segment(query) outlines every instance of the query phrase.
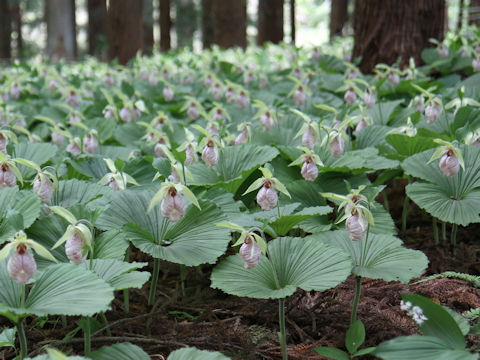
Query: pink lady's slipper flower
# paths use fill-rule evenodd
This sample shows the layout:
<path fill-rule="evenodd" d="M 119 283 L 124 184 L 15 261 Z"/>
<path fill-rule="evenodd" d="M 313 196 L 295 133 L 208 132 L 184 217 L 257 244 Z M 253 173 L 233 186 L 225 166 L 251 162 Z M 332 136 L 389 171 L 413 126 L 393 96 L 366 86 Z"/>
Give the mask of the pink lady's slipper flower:
<path fill-rule="evenodd" d="M 21 93 L 21 89 L 18 83 L 14 83 L 11 89 L 10 93 L 13 99 L 18 100 L 20 97 Z"/>
<path fill-rule="evenodd" d="M 442 111 L 442 104 L 439 99 L 433 99 L 428 102 L 428 104 L 425 109 L 425 115 L 428 124 L 431 124 L 437 121 L 438 117 L 441 115 Z"/>
<path fill-rule="evenodd" d="M 261 188 L 257 194 L 256 200 L 259 206 L 265 211 L 270 210 L 277 205 L 278 197 L 277 190 L 281 192 L 290 198 L 291 197 L 288 191 L 285 187 L 279 180 L 274 177 L 272 173 L 268 168 L 260 167 L 260 170 L 264 176 L 258 179 L 252 183 L 243 195 L 244 195 L 259 188 Z"/>
<path fill-rule="evenodd" d="M 231 87 L 229 86 L 226 91 L 225 96 L 227 103 L 230 104 L 234 102 L 235 98 L 235 90 Z"/>
<path fill-rule="evenodd" d="M 247 107 L 249 103 L 249 99 L 248 96 L 245 91 L 241 90 L 236 100 L 238 107 L 242 109 Z"/>
<path fill-rule="evenodd" d="M 472 60 L 472 67 L 474 72 L 479 72 L 480 70 L 480 58 L 477 57 Z"/>
<path fill-rule="evenodd" d="M 376 101 L 376 97 L 374 92 L 369 90 L 367 91 L 366 91 L 363 97 L 363 103 L 364 103 L 366 108 L 368 109 L 372 109 L 374 106 Z"/>
<path fill-rule="evenodd" d="M 163 89 L 162 93 L 165 100 L 165 101 L 169 102 L 169 101 L 173 100 L 174 96 L 174 92 L 173 91 L 170 87 L 166 85 Z"/>
<path fill-rule="evenodd" d="M 84 148 L 86 153 L 92 154 L 96 152 L 98 145 L 98 141 L 96 137 L 95 136 L 96 131 L 94 130 L 88 133 L 87 133 L 83 140 L 83 142 Z"/>
<path fill-rule="evenodd" d="M 400 82 L 400 77 L 398 73 L 393 71 L 392 71 L 388 74 L 387 78 L 390 83 L 394 86 L 397 86 Z"/>
<path fill-rule="evenodd" d="M 329 142 L 328 146 L 331 153 L 334 157 L 341 157 L 344 152 L 345 146 L 343 136 L 341 132 L 337 132 L 337 134 L 333 136 Z"/>
<path fill-rule="evenodd" d="M 83 233 L 76 228 L 66 241 L 65 248 L 66 255 L 72 264 L 73 263 L 80 264 L 84 262 L 86 257 L 84 257 L 83 252 L 83 248 L 85 247 L 86 243 Z"/>
<path fill-rule="evenodd" d="M 247 235 L 247 236 L 239 251 L 239 253 L 244 262 L 244 267 L 247 269 L 251 269 L 257 266 L 260 261 L 261 250 L 257 243 L 251 239 L 251 237 Z"/>
<path fill-rule="evenodd" d="M 434 139 L 433 141 L 443 146 L 437 149 L 433 154 L 428 163 L 432 162 L 436 159 L 440 158 L 439 167 L 445 177 L 452 177 L 458 173 L 460 168 L 465 169 L 462 153 L 460 149 L 455 146 L 451 143 L 441 139 Z"/>
<path fill-rule="evenodd" d="M 273 127 L 275 123 L 275 122 L 271 115 L 269 111 L 266 112 L 260 116 L 260 122 L 262 125 L 264 130 L 266 131 L 270 131 Z"/>
<path fill-rule="evenodd" d="M 27 251 L 27 247 L 24 243 L 17 245 L 16 251 L 12 255 L 9 260 L 7 266 L 7 270 L 9 275 L 16 283 L 20 284 L 24 284 L 28 282 L 33 276 L 37 269 L 37 266 L 35 260 L 30 252 Z"/>
<path fill-rule="evenodd" d="M 73 138 L 72 139 L 71 137 L 70 142 L 68 146 L 67 144 L 66 151 L 69 152 L 75 157 L 81 154 L 81 146 L 80 139 L 77 137 Z"/>
<path fill-rule="evenodd" d="M 16 184 L 17 179 L 15 174 L 11 169 L 11 165 L 7 163 L 4 163 L 0 165 L 0 188 L 10 187 L 14 187 Z"/>
<path fill-rule="evenodd" d="M 180 194 L 181 193 L 185 196 L 199 209 L 201 209 L 199 203 L 194 195 L 185 185 L 178 183 L 176 184 L 172 182 L 163 182 L 159 191 L 155 194 L 148 208 L 147 212 L 151 211 L 160 201 L 160 209 L 162 216 L 172 222 L 176 222 L 180 220 L 184 217 L 186 209 L 186 205 L 184 200 Z"/>
<path fill-rule="evenodd" d="M 222 85 L 218 82 L 213 86 L 212 90 L 212 94 L 214 99 L 218 100 L 222 98 L 223 96 L 223 90 Z"/>
<path fill-rule="evenodd" d="M 192 120 L 196 120 L 199 116 L 200 114 L 198 108 L 195 103 L 191 103 L 189 107 L 188 108 L 187 113 L 188 117 Z"/>
<path fill-rule="evenodd" d="M 55 187 L 53 183 L 45 174 L 46 173 L 40 173 L 35 180 L 33 184 L 33 192 L 35 192 L 41 199 L 43 203 L 48 203 L 50 200 L 52 196 L 54 188 Z"/>
<path fill-rule="evenodd" d="M 350 87 L 346 92 L 344 96 L 344 99 L 345 101 L 348 105 L 352 105 L 355 101 L 357 97 L 355 92 L 353 88 Z"/>
<path fill-rule="evenodd" d="M 295 104 L 298 106 L 303 106 L 306 102 L 308 97 L 305 91 L 301 85 L 299 85 L 294 92 L 293 96 L 294 98 Z"/>
<path fill-rule="evenodd" d="M 80 98 L 79 97 L 76 93 L 75 91 L 71 90 L 69 94 L 66 99 L 67 104 L 72 107 L 74 107 L 74 108 L 78 106 L 80 102 Z"/>
<path fill-rule="evenodd" d="M 315 181 L 319 173 L 318 166 L 324 166 L 318 155 L 312 153 L 309 148 L 303 147 L 299 147 L 299 149 L 303 150 L 305 154 L 303 154 L 293 162 L 288 165 L 293 166 L 302 164 L 301 174 L 304 179 L 308 181 Z"/>
<path fill-rule="evenodd" d="M 353 210 L 351 214 L 348 217 L 345 224 L 346 228 L 349 233 L 349 236 L 352 241 L 359 241 L 363 239 L 366 232 L 367 224 L 364 218 L 360 217 L 357 210 Z"/>
<path fill-rule="evenodd" d="M 37 254 L 53 262 L 57 262 L 55 258 L 41 245 L 32 240 L 27 238 L 26 234 L 21 229 L 14 237 L 9 239 L 7 244 L 0 251 L 0 261 L 3 261 L 10 253 L 13 249 L 14 251 L 7 264 L 7 271 L 10 277 L 18 284 L 26 284 L 33 276 L 37 269 L 37 266 L 34 258 L 28 250 L 29 248 L 33 248 Z"/>
<path fill-rule="evenodd" d="M 215 145 L 213 140 L 209 140 L 202 150 L 202 159 L 205 163 L 207 167 L 211 167 L 215 166 L 218 162 L 219 158 L 216 150 Z"/>
<path fill-rule="evenodd" d="M 8 138 L 0 132 L 0 152 L 5 153 L 6 153 L 6 149 L 8 142 Z"/>

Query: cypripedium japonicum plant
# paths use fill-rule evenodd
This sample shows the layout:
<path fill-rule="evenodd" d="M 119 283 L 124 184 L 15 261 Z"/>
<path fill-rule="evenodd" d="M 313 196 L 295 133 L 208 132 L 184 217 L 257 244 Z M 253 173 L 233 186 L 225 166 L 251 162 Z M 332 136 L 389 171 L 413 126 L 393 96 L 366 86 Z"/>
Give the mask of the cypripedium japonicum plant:
<path fill-rule="evenodd" d="M 301 156 L 291 163 L 290 162 L 289 166 L 294 166 L 302 164 L 301 174 L 304 179 L 308 181 L 313 181 L 317 178 L 318 174 L 318 166 L 324 166 L 323 162 L 321 161 L 319 156 L 311 152 L 311 150 L 305 147 L 297 147 L 304 152 Z"/>
<path fill-rule="evenodd" d="M 135 179 L 127 173 L 119 171 L 116 167 L 114 162 L 112 159 L 104 158 L 104 162 L 105 161 L 110 172 L 105 175 L 97 184 L 103 185 L 107 185 L 114 190 L 125 190 L 129 183 L 134 185 L 139 186 L 139 185 Z"/>
<path fill-rule="evenodd" d="M 302 112 L 298 110 L 294 109 L 290 109 L 290 111 L 299 116 L 304 120 L 304 123 L 294 138 L 302 137 L 302 145 L 307 148 L 311 150 L 314 146 L 319 137 L 319 128 L 318 123 L 312 120 L 309 116 Z"/>
<path fill-rule="evenodd" d="M 433 141 L 438 144 L 442 145 L 433 154 L 428 163 L 440 158 L 439 167 L 445 177 L 452 177 L 458 173 L 460 167 L 465 170 L 464 160 L 460 149 L 455 146 L 456 141 L 453 143 L 440 139 L 434 139 Z"/>

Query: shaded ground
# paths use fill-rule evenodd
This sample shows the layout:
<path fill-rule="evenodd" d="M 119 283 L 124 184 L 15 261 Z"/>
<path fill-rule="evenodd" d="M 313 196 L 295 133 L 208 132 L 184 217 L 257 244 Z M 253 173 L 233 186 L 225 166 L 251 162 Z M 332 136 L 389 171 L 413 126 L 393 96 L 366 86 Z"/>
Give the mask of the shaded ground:
<path fill-rule="evenodd" d="M 187 270 L 187 281 L 182 292 L 178 267 L 164 262 L 161 267 L 163 271 L 157 295 L 157 301 L 150 314 L 147 307 L 148 287 L 130 292 L 130 313 L 124 313 L 122 293 L 118 293 L 111 310 L 106 315 L 111 326 L 111 335 L 103 329 L 94 336 L 93 349 L 119 341 L 129 341 L 140 346 L 151 355 L 152 359 L 165 359 L 172 350 L 185 346 L 195 346 L 202 349 L 219 350 L 234 359 L 280 359 L 281 355 L 276 333 L 278 329 L 278 302 L 234 297 L 209 288 L 209 276 L 212 266 L 204 266 L 201 271 L 193 268 Z M 418 329 L 399 307 L 401 293 L 417 293 L 460 312 L 480 306 L 480 290 L 464 280 L 443 278 L 412 285 L 365 279 L 362 283 L 362 294 L 357 315 L 365 324 L 367 336 L 364 346 L 374 346 L 387 339 L 415 333 Z M 287 338 L 290 359 L 322 359 L 311 350 L 317 346 L 331 346 L 342 348 L 349 322 L 354 293 L 354 278 L 350 277 L 346 282 L 333 289 L 320 293 L 299 291 L 287 300 Z M 410 205 L 408 229 L 404 234 L 399 234 L 407 246 L 425 251 L 430 260 L 430 265 L 424 276 L 446 271 L 453 271 L 480 274 L 480 247 L 478 243 L 479 225 L 470 226 L 467 230 L 459 227 L 457 253 L 454 257 L 447 242 L 434 247 L 431 219 L 414 205 Z M 63 327 L 60 319 L 54 318 L 43 324 L 39 319 L 29 318 L 27 328 L 30 350 L 40 349 L 44 345 L 64 338 L 66 334 L 76 328 L 76 319 L 69 318 L 67 327 Z M 403 182 L 388 191 L 392 216 L 400 220 L 403 203 Z M 63 344 L 56 343 L 52 344 L 64 350 L 72 349 L 74 353 L 83 353 L 83 335 L 79 332 Z M 4 350 L 0 354 L 0 360 L 13 358 L 13 352 Z M 138 253 L 134 256 L 136 261 L 149 261 L 145 255 Z M 470 338 L 470 345 L 478 345 L 476 339 Z M 0 326 L 7 325 L 6 320 L 0 319 Z M 398 220 L 396 224 L 399 229 L 401 224 Z M 447 239 L 450 234 L 447 226 Z"/>

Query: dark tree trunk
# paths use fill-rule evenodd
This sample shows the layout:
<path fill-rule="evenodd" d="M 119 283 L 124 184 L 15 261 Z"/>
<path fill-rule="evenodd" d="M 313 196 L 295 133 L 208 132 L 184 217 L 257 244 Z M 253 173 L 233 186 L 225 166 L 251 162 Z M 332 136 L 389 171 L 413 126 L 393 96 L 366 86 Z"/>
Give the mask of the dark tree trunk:
<path fill-rule="evenodd" d="M 342 34 L 342 30 L 347 19 L 348 11 L 348 0 L 332 0 L 331 3 L 330 21 L 329 32 L 329 37 L 331 42 L 333 40 L 334 36 Z"/>
<path fill-rule="evenodd" d="M 106 19 L 107 13 L 106 4 L 106 0 L 88 0 L 87 4 L 88 12 L 88 53 L 96 56 L 103 59 L 106 52 L 107 45 L 106 32 Z"/>
<path fill-rule="evenodd" d="M 243 0 L 232 0 L 228 1 L 222 0 L 213 0 L 214 26 L 214 42 L 222 48 L 239 47 L 245 48 L 247 44 L 246 37 L 246 2 Z"/>
<path fill-rule="evenodd" d="M 204 49 L 210 48 L 214 41 L 214 26 L 213 19 L 212 0 L 202 0 L 202 41 Z"/>
<path fill-rule="evenodd" d="M 259 0 L 258 5 L 258 20 L 257 27 L 258 31 L 257 38 L 257 45 L 261 46 L 266 42 L 270 42 L 277 44 L 283 41 L 284 34 L 283 27 L 284 17 L 283 6 L 284 0 Z"/>
<path fill-rule="evenodd" d="M 19 3 L 17 3 L 12 7 L 12 11 L 13 29 L 17 34 L 16 41 L 17 58 L 22 58 L 23 56 L 23 43 L 22 26 L 22 22 L 21 11 Z"/>
<path fill-rule="evenodd" d="M 175 29 L 177 37 L 177 48 L 181 48 L 185 47 L 192 48 L 193 46 L 193 37 L 196 27 L 197 23 L 195 5 L 193 0 L 176 0 L 175 3 L 176 16 L 175 25 Z"/>
<path fill-rule="evenodd" d="M 400 56 L 403 65 L 408 63 L 410 57 L 414 58 L 417 64 L 421 63 L 421 51 L 430 45 L 428 39 L 433 38 L 442 41 L 444 32 L 445 0 L 371 0 L 367 1 L 355 0 L 355 41 L 353 53 L 354 57 L 361 56 L 360 69 L 364 72 L 370 72 L 379 63 L 394 64 Z"/>
<path fill-rule="evenodd" d="M 291 39 L 291 44 L 295 46 L 296 37 L 296 33 L 295 16 L 296 18 L 295 11 L 295 0 L 290 0 L 290 19 Z"/>
<path fill-rule="evenodd" d="M 8 0 L 0 0 L 0 61 L 5 59 L 9 60 L 11 57 L 11 43 L 12 21 L 10 8 Z"/>
<path fill-rule="evenodd" d="M 131 59 L 136 56 L 137 51 L 143 48 L 143 35 L 142 12 L 142 1 L 120 0 L 110 0 L 108 11 L 108 39 L 109 47 L 108 56 L 109 60 L 117 58 L 120 64 L 125 65 Z"/>
<path fill-rule="evenodd" d="M 470 24 L 474 24 L 478 26 L 480 26 L 480 0 L 470 0 L 469 18 L 469 22 Z"/>
<path fill-rule="evenodd" d="M 163 52 L 167 51 L 171 49 L 171 40 L 170 31 L 171 27 L 170 4 L 170 0 L 159 0 L 159 8 L 160 16 L 159 14 L 160 36 L 160 50 Z"/>
<path fill-rule="evenodd" d="M 153 0 L 143 0 L 143 53 L 148 55 L 152 54 L 154 44 L 153 25 L 154 21 L 153 16 Z"/>
<path fill-rule="evenodd" d="M 47 26 L 47 52 L 54 62 L 62 58 L 66 58 L 68 60 L 72 60 L 75 58 L 77 46 L 76 43 L 75 6 L 75 1 L 57 0 L 46 0 L 45 14 Z"/>

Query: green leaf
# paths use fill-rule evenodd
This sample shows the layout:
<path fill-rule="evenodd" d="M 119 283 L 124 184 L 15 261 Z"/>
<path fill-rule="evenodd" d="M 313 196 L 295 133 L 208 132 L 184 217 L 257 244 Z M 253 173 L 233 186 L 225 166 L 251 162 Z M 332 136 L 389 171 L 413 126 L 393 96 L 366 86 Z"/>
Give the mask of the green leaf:
<path fill-rule="evenodd" d="M 480 222 L 480 187 L 463 194 L 461 198 L 454 198 L 440 185 L 422 182 L 416 182 L 406 187 L 406 193 L 418 206 L 426 211 L 434 217 L 442 221 L 466 226 L 472 223 L 476 223 Z"/>
<path fill-rule="evenodd" d="M 109 259 L 124 260 L 126 251 L 129 245 L 120 229 L 112 229 L 102 233 L 96 238 L 94 248 L 94 254 L 95 258 L 100 259 Z"/>
<path fill-rule="evenodd" d="M 12 208 L 22 215 L 23 221 L 23 229 L 27 229 L 33 224 L 40 214 L 41 208 L 42 206 L 40 197 L 36 194 L 32 192 L 28 191 L 22 191 L 17 194 Z"/>
<path fill-rule="evenodd" d="M 268 253 L 270 257 L 261 256 L 260 262 L 254 269 L 245 269 L 243 261 L 239 254 L 229 257 L 216 266 L 211 275 L 212 286 L 233 295 L 257 298 L 283 298 L 293 294 L 298 287 L 304 290 L 317 290 L 321 291 L 335 286 L 344 281 L 351 271 L 351 263 L 348 257 L 340 250 L 320 243 L 313 239 L 306 239 L 285 237 L 274 239 L 268 243 Z"/>
<path fill-rule="evenodd" d="M 417 306 L 421 308 L 424 315 L 428 318 L 422 323 L 417 325 L 426 336 L 434 336 L 440 339 L 444 345 L 451 349 L 464 350 L 466 345 L 464 337 L 456 321 L 444 307 L 435 303 L 429 299 L 417 294 L 402 294 L 402 298 L 404 302 L 411 302 L 413 306 Z"/>
<path fill-rule="evenodd" d="M 361 265 L 362 254 L 365 238 L 360 241 L 352 241 L 349 237 L 348 232 L 344 230 L 328 232 L 312 235 L 311 237 L 331 245 L 339 247 L 349 254 L 353 260 L 354 264 L 353 273 L 360 276 L 375 279 L 382 279 L 386 281 L 400 281 L 406 284 L 411 278 L 420 276 L 423 271 L 428 265 L 428 258 L 420 251 L 413 250 L 402 247 L 402 241 L 399 239 L 390 235 L 373 234 L 369 233 L 365 254 L 365 260 L 363 265 Z"/>
<path fill-rule="evenodd" d="M 472 354 L 464 350 L 452 350 L 439 338 L 431 336 L 412 335 L 410 336 L 398 337 L 384 342 L 377 346 L 377 347 L 373 354 L 378 357 L 385 360 L 403 360 L 407 359 L 426 360 L 478 360 L 478 354 Z"/>
<path fill-rule="evenodd" d="M 18 192 L 19 191 L 17 186 L 13 187 L 0 188 L 0 218 L 4 217 L 10 203 L 11 203 L 15 196 Z"/>
<path fill-rule="evenodd" d="M 424 137 L 418 135 L 413 137 L 405 135 L 397 134 L 391 134 L 386 137 L 386 141 L 401 155 L 405 157 L 408 157 L 424 151 L 430 149 L 437 147 L 432 138 Z"/>
<path fill-rule="evenodd" d="M 209 360 L 231 360 L 229 358 L 219 352 L 214 352 L 196 349 L 197 348 L 184 348 L 171 352 L 167 359 L 168 360 L 190 360 L 194 359 Z"/>
<path fill-rule="evenodd" d="M 101 197 L 106 194 L 111 194 L 113 190 L 108 187 L 75 179 L 71 180 L 59 181 L 59 191 L 54 193 L 51 203 L 54 205 L 58 205 L 67 208 L 79 204 L 87 204 L 93 200 Z M 88 205 L 92 207 L 92 204 Z"/>
<path fill-rule="evenodd" d="M 47 143 L 27 143 L 23 142 L 15 145 L 15 157 L 22 158 L 33 162 L 40 166 L 46 163 L 55 156 L 58 148 L 55 145 Z M 33 169 L 24 165 L 19 165 L 18 168 L 23 177 L 28 177 L 34 174 L 36 172 Z"/>
<path fill-rule="evenodd" d="M 352 354 L 356 353 L 357 349 L 362 345 L 365 339 L 365 329 L 363 324 L 361 320 L 355 320 L 351 325 L 346 334 L 345 343 L 347 350 Z"/>
<path fill-rule="evenodd" d="M 99 312 L 109 310 L 109 305 L 113 298 L 113 289 L 104 281 L 92 272 L 72 264 L 55 264 L 47 267 L 36 281 L 25 302 L 25 308 L 21 308 L 20 301 L 21 286 L 10 278 L 7 271 L 7 262 L 3 260 L 0 264 L 0 283 L 2 290 L 0 294 L 0 312 L 3 304 L 4 310 L 18 314 L 33 314 L 38 316 L 53 315 L 76 315 L 91 316 Z"/>
<path fill-rule="evenodd" d="M 188 206 L 184 217 L 178 223 L 171 223 L 163 218 L 159 208 L 154 208 L 151 212 L 145 213 L 155 192 L 150 190 L 138 191 L 126 190 L 115 195 L 110 207 L 101 215 L 96 224 L 99 228 L 107 230 L 123 228 L 125 237 L 141 250 L 157 258 L 190 266 L 194 266 L 204 263 L 214 263 L 219 256 L 223 254 L 227 247 L 231 237 L 228 229 L 218 227 L 214 224 L 227 219 L 214 203 L 207 201 L 200 201 L 201 210 L 192 205 Z M 162 229 L 164 222 L 166 227 L 165 235 L 162 240 Z"/>
<path fill-rule="evenodd" d="M 390 118 L 394 111 L 397 106 L 404 102 L 404 100 L 395 100 L 393 101 L 381 102 L 377 102 L 372 109 L 367 110 L 367 115 L 372 118 L 375 124 L 386 125 L 389 123 Z"/>
<path fill-rule="evenodd" d="M 191 172 L 194 179 L 191 185 L 208 185 L 219 184 L 230 192 L 235 193 L 244 180 L 257 168 L 275 158 L 279 153 L 277 149 L 267 146 L 260 146 L 248 144 L 242 144 L 244 145 L 230 146 L 220 149 L 219 153 L 220 155 L 218 164 L 209 170 L 199 164 L 188 167 Z"/>
<path fill-rule="evenodd" d="M 150 360 L 150 356 L 144 351 L 139 347 L 130 343 L 119 343 L 109 346 L 104 346 L 97 350 L 90 353 L 89 357 L 93 360 L 113 360 L 111 359 L 120 360 Z"/>
<path fill-rule="evenodd" d="M 338 360 L 350 360 L 349 354 L 344 351 L 336 348 L 329 347 L 325 347 L 321 346 L 323 347 L 318 347 L 314 348 L 314 351 L 319 354 L 329 359 Z"/>
<path fill-rule="evenodd" d="M 147 263 L 140 263 L 134 262 L 130 263 L 112 259 L 94 259 L 92 270 L 102 279 L 112 286 L 116 290 L 121 290 L 129 288 L 141 288 L 146 281 L 148 281 L 150 274 L 149 272 L 140 272 L 135 270 L 147 266 Z M 85 267 L 89 266 L 85 262 Z"/>
<path fill-rule="evenodd" d="M 3 347 L 13 347 L 15 346 L 16 328 L 8 329 L 8 328 L 3 330 L 0 334 L 0 348 Z"/>

